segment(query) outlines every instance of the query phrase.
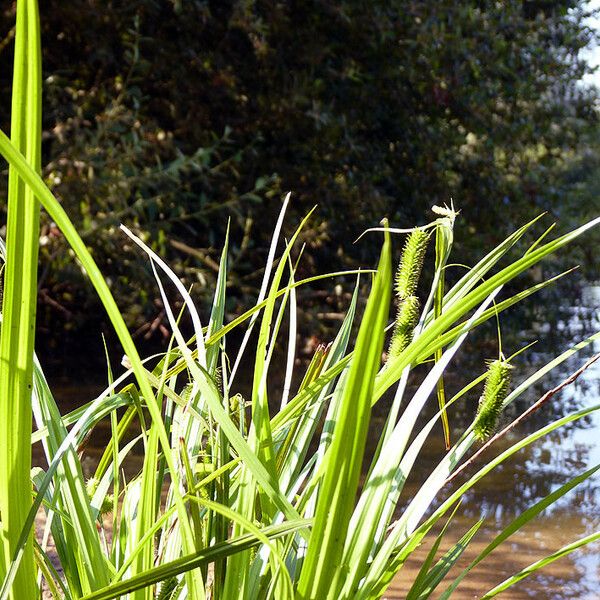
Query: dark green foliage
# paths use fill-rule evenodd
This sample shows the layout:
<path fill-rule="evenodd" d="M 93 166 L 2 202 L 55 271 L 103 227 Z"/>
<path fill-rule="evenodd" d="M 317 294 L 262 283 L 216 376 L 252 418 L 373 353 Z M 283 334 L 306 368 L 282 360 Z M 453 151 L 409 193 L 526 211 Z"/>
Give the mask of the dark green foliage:
<path fill-rule="evenodd" d="M 504 360 L 495 360 L 489 364 L 488 371 L 485 381 L 484 390 L 480 398 L 476 417 L 474 423 L 474 432 L 477 439 L 482 441 L 489 437 L 495 430 L 499 416 L 501 412 L 503 403 L 508 393 L 510 385 L 510 375 L 511 365 Z"/>
<path fill-rule="evenodd" d="M 121 220 L 145 238 L 202 297 L 211 287 L 228 216 L 232 216 L 230 298 L 254 294 L 270 233 L 264 223 L 273 223 L 282 190 L 294 190 L 293 211 L 302 216 L 315 202 L 321 206 L 305 239 L 311 250 L 300 269 L 311 272 L 317 260 L 331 267 L 376 259 L 375 245 L 363 240 L 348 255 L 341 252 L 342 240 L 353 239 L 385 213 L 395 225 L 427 221 L 427 207 L 454 199 L 464 218 L 470 242 L 460 248 L 466 260 L 485 239 L 487 245 L 497 242 L 512 225 L 546 208 L 558 214 L 571 183 L 560 180 L 557 166 L 576 149 L 580 132 L 594 121 L 594 93 L 576 84 L 587 68 L 577 53 L 594 35 L 582 24 L 584 1 L 502 2 L 431 0 L 352 2 L 345 0 L 294 2 L 216 0 L 109 2 L 48 0 L 42 4 L 44 63 L 44 175 L 78 225 L 112 287 L 128 308 L 127 320 L 146 336 L 161 331 L 162 310 L 145 259 L 131 249 L 117 227 Z M 60 319 L 71 327 L 96 315 L 82 272 L 69 255 L 60 232 L 47 219 L 42 230 L 41 321 Z M 0 61 L 10 65 L 13 3 L 6 3 L 0 16 Z M 9 98 L 9 69 L 1 69 L 0 97 Z M 0 124 L 7 129 L 9 105 L 0 105 Z"/>

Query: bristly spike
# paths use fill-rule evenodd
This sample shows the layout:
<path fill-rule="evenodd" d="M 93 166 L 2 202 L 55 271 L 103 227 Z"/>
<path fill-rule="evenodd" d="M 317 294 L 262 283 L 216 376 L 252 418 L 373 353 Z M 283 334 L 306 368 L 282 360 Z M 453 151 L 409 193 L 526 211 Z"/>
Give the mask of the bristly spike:
<path fill-rule="evenodd" d="M 157 600 L 168 600 L 173 597 L 173 594 L 179 582 L 176 577 L 173 577 L 164 581 L 161 586 L 160 591 L 157 597 Z"/>
<path fill-rule="evenodd" d="M 418 299 L 415 295 L 410 295 L 403 300 L 399 306 L 396 320 L 388 352 L 388 357 L 396 357 L 411 343 L 414 329 L 418 321 L 420 304 Z"/>
<path fill-rule="evenodd" d="M 494 360 L 489 365 L 483 392 L 480 398 L 478 409 L 475 419 L 473 429 L 476 438 L 480 441 L 487 439 L 493 432 L 496 428 L 498 418 L 501 412 L 503 403 L 507 396 L 510 385 L 510 371 L 512 367 L 506 360 Z"/>
<path fill-rule="evenodd" d="M 408 235 L 403 251 L 396 276 L 395 289 L 398 299 L 402 300 L 415 295 L 417 286 L 419 279 L 430 234 L 429 232 L 422 229 L 416 229 Z"/>

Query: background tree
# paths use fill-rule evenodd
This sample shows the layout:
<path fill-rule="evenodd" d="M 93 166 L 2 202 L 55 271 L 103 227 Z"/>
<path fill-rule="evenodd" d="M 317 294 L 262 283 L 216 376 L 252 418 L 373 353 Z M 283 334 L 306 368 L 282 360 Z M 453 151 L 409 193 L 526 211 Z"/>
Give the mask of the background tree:
<path fill-rule="evenodd" d="M 492 245 L 518 222 L 545 209 L 560 217 L 574 212 L 567 198 L 575 187 L 578 200 L 585 195 L 568 165 L 580 164 L 581 135 L 596 125 L 595 89 L 583 88 L 578 81 L 589 69 L 579 53 L 595 36 L 585 24 L 585 2 L 574 0 L 507 1 L 395 0 L 309 0 L 282 2 L 274 0 L 193 0 L 113 2 L 47 0 L 42 9 L 45 80 L 45 177 L 75 220 L 128 311 L 128 320 L 143 333 L 160 330 L 160 310 L 145 260 L 132 252 L 116 227 L 121 220 L 143 235 L 198 292 L 211 285 L 228 217 L 232 217 L 233 298 L 253 293 L 272 222 L 284 190 L 294 191 L 293 211 L 300 216 L 316 203 L 320 206 L 305 239 L 310 248 L 303 263 L 305 271 L 372 260 L 377 248 L 366 242 L 350 246 L 358 234 L 387 214 L 397 225 L 426 221 L 428 207 L 454 199 L 470 241 L 462 249 L 467 261 L 483 240 Z M 67 328 L 95 319 L 91 296 L 57 229 L 49 221 L 43 227 L 42 322 L 60 316 Z M 2 65 L 11 65 L 14 6 L 7 5 L 0 20 Z M 1 97 L 9 98 L 9 68 L 0 71 Z M 1 103 L 0 124 L 7 129 L 9 102 Z"/>

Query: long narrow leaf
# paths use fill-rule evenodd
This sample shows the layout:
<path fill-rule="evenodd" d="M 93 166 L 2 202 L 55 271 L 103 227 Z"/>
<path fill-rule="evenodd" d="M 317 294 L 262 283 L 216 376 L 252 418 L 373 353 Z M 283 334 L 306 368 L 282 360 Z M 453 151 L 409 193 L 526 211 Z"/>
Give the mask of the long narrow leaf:
<path fill-rule="evenodd" d="M 0 507 L 1 518 L 0 553 L 0 580 L 6 576 L 15 557 L 23 550 L 21 566 L 15 574 L 10 596 L 15 600 L 34 597 L 36 593 L 36 578 L 32 534 L 24 541 L 24 549 L 19 548 L 21 530 L 26 520 L 31 500 L 30 470 L 31 466 L 31 450 L 27 441 L 31 431 L 31 403 L 37 286 L 37 267 L 39 236 L 39 203 L 12 163 L 9 167 L 6 261 L 2 305 L 3 322 L 0 334 L 0 438 Z M 41 55 L 39 14 L 36 0 L 22 0 L 17 3 L 11 125 L 12 141 L 35 172 L 41 172 Z"/>
<path fill-rule="evenodd" d="M 255 533 L 249 533 L 208 548 L 199 551 L 153 569 L 128 580 L 120 582 L 86 596 L 80 600 L 110 600 L 130 592 L 173 577 L 190 570 L 209 564 L 214 561 L 251 548 L 262 542 Z M 301 519 L 266 527 L 261 530 L 262 535 L 271 540 L 303 530 L 311 524 L 311 520 Z"/>
<path fill-rule="evenodd" d="M 344 568 L 341 562 L 345 538 L 353 508 L 370 416 L 371 396 L 375 376 L 380 364 L 385 325 L 387 321 L 391 291 L 391 262 L 389 234 L 386 232 L 378 269 L 358 335 L 353 358 L 345 385 L 339 413 L 329 453 L 329 458 L 317 504 L 314 527 L 298 584 L 297 597 L 303 599 L 337 598 L 338 586 L 343 583 L 342 576 Z M 331 571 L 333 566 L 335 570 L 332 578 Z"/>
<path fill-rule="evenodd" d="M 578 549 L 600 540 L 600 531 L 584 537 L 561 548 L 555 552 L 535 562 L 495 587 L 482 596 L 480 600 L 487 600 L 495 596 L 525 578 L 561 558 L 568 555 Z"/>

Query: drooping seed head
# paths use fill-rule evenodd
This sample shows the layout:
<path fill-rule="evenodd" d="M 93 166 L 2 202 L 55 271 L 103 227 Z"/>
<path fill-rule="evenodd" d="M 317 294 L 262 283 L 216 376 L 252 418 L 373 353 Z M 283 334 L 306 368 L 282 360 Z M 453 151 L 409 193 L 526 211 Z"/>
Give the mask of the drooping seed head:
<path fill-rule="evenodd" d="M 430 235 L 427 231 L 420 229 L 415 229 L 408 236 L 402 253 L 396 277 L 395 286 L 396 293 L 399 299 L 403 300 L 415 294 L 422 267 L 427 245 Z"/>
<path fill-rule="evenodd" d="M 474 423 L 474 433 L 477 439 L 482 441 L 488 438 L 494 431 L 510 386 L 510 371 L 512 367 L 506 360 L 494 360 L 489 365 L 483 392 L 480 398 L 477 412 Z"/>

